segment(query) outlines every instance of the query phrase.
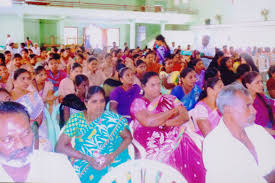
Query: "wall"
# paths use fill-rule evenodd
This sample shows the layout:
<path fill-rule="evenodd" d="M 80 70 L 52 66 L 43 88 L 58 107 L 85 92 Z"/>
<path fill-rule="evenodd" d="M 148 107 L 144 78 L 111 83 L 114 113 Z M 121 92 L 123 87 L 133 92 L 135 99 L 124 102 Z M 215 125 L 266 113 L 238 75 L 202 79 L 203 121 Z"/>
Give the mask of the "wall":
<path fill-rule="evenodd" d="M 40 20 L 36 19 L 24 19 L 24 38 L 29 37 L 32 42 L 35 43 L 35 42 L 39 44 L 40 44 Z"/>
<path fill-rule="evenodd" d="M 1 27 L 0 36 L 0 46 L 4 46 L 6 43 L 7 38 L 7 34 L 10 34 L 14 42 L 23 42 L 24 40 L 24 22 L 22 17 L 14 15 L 0 15 L 0 29 Z"/>
<path fill-rule="evenodd" d="M 41 20 L 39 21 L 40 25 L 40 40 L 41 44 L 60 44 L 60 38 L 58 33 L 57 30 L 58 21 L 56 20 Z M 54 41 L 53 39 L 54 37 Z"/>
<path fill-rule="evenodd" d="M 270 10 L 269 20 L 275 20 L 275 13 L 274 9 L 275 5 L 275 0 L 263 0 L 259 1 L 253 0 L 191 0 L 191 6 L 198 10 L 198 15 L 194 16 L 193 23 L 199 25 L 204 24 L 204 20 L 207 18 L 211 18 L 213 24 L 217 24 L 217 20 L 214 17 L 218 14 L 222 15 L 222 22 L 228 24 L 232 23 L 251 22 L 263 21 L 264 19 L 260 12 L 262 9 L 266 8 Z"/>
<path fill-rule="evenodd" d="M 136 26 L 136 45 L 137 47 L 137 43 L 138 35 L 137 34 L 138 26 L 145 26 L 146 30 L 146 36 L 145 41 L 144 39 L 141 43 L 141 48 L 144 48 L 146 45 L 156 39 L 155 38 L 155 37 L 160 34 L 161 28 L 162 27 L 158 24 L 145 24 L 137 23 Z"/>

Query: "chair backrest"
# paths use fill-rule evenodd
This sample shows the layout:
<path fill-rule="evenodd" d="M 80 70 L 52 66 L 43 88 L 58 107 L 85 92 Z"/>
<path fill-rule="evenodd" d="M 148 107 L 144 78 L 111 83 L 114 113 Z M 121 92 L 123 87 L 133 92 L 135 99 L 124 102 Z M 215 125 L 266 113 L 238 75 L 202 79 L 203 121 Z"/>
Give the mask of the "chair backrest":
<path fill-rule="evenodd" d="M 186 179 L 175 169 L 165 164 L 156 161 L 150 160 L 142 159 L 140 160 L 131 160 L 114 168 L 101 179 L 99 183 L 114 183 L 112 182 L 121 183 L 128 183 L 130 179 L 132 183 L 187 183 Z"/>

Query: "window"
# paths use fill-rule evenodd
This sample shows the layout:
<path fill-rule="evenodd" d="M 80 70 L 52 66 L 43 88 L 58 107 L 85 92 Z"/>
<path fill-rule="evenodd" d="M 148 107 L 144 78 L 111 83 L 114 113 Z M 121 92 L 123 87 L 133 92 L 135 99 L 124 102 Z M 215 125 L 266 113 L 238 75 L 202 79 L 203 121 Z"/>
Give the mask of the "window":
<path fill-rule="evenodd" d="M 112 47 L 113 46 L 113 42 L 116 42 L 116 44 L 119 48 L 120 44 L 120 29 L 118 28 L 109 28 L 111 29 L 107 29 L 107 43 L 108 47 Z"/>
<path fill-rule="evenodd" d="M 138 26 L 137 39 L 137 44 L 140 48 L 142 44 L 142 40 L 143 42 L 146 38 L 146 27 L 144 26 Z"/>
<path fill-rule="evenodd" d="M 64 41 L 65 45 L 77 44 L 78 40 L 78 31 L 77 27 L 64 27 Z"/>

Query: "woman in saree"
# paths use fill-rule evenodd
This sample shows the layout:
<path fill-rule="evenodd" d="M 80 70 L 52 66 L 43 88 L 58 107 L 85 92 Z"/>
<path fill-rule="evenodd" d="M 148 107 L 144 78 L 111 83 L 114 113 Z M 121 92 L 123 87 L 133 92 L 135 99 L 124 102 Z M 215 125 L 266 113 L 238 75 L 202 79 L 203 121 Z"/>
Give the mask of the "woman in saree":
<path fill-rule="evenodd" d="M 22 69 L 19 69 L 14 72 L 13 81 L 14 87 L 12 91 L 9 93 L 11 93 L 11 97 L 13 101 L 20 103 L 26 107 L 30 115 L 31 121 L 34 128 L 32 129 L 36 129 L 34 133 L 36 134 L 35 137 L 35 148 L 47 151 L 52 151 L 52 146 L 49 141 L 48 138 L 48 131 L 43 112 L 44 108 L 44 104 L 42 99 L 38 93 L 38 92 L 34 91 L 33 93 L 26 89 L 31 85 L 31 77 L 30 73 L 26 70 L 21 68 Z"/>
<path fill-rule="evenodd" d="M 223 87 L 223 83 L 222 80 L 217 77 L 213 77 L 206 80 L 204 84 L 202 93 L 201 93 L 199 101 L 194 108 L 191 113 L 192 119 L 194 123 L 195 128 L 195 132 L 204 137 L 217 126 L 220 120 L 221 116 L 217 109 L 216 103 L 216 99 L 219 92 Z"/>
<path fill-rule="evenodd" d="M 255 123 L 262 126 L 263 127 L 275 138 L 275 101 L 272 99 L 266 96 L 264 92 L 264 86 L 261 75 L 257 72 L 253 71 L 249 72 L 248 72 L 243 76 L 242 81 L 242 83 L 248 90 L 251 95 L 254 102 L 253 101 L 253 106 L 257 112 L 256 115 Z"/>
<path fill-rule="evenodd" d="M 201 59 L 194 59 L 192 60 L 191 60 L 189 64 L 190 64 L 190 65 L 194 70 L 196 74 L 195 75 L 197 80 L 195 84 L 201 88 L 202 89 L 203 87 L 205 74 L 205 70 L 203 62 Z"/>
<path fill-rule="evenodd" d="M 151 72 L 147 72 L 142 78 L 143 89 L 145 93 L 143 97 L 138 98 L 134 100 L 131 106 L 131 113 L 133 120 L 133 138 L 143 146 L 146 152 L 146 158 L 149 159 L 159 161 L 167 164 L 177 169 L 185 177 L 188 182 L 197 183 L 204 182 L 205 174 L 205 170 L 203 164 L 201 152 L 186 132 L 182 124 L 188 121 L 189 117 L 186 109 L 176 97 L 171 95 L 161 95 L 160 92 L 161 88 L 160 84 L 160 80 L 157 73 Z"/>
<path fill-rule="evenodd" d="M 58 109 L 59 105 L 56 96 L 54 96 L 53 88 L 53 84 L 49 81 L 45 81 L 47 80 L 47 74 L 45 69 L 43 66 L 40 66 L 36 67 L 34 72 L 35 78 L 33 81 L 33 85 L 36 90 L 42 99 L 44 103 L 44 118 L 48 131 L 48 138 L 54 148 L 60 130 L 58 126 L 58 118 L 57 120 L 58 114 Z"/>
<path fill-rule="evenodd" d="M 128 122 L 131 122 L 130 109 L 131 104 L 134 99 L 141 96 L 140 94 L 141 90 L 140 86 L 136 84 L 134 84 L 134 73 L 131 68 L 125 67 L 121 69 L 120 68 L 119 75 L 120 80 L 122 83 L 122 85 L 114 89 L 110 94 L 110 110 L 119 114 L 127 118 Z"/>
<path fill-rule="evenodd" d="M 169 54 L 170 56 L 170 52 L 169 47 L 166 42 L 164 37 L 162 35 L 158 35 L 156 38 L 155 44 L 154 47 L 155 51 L 157 55 L 158 61 L 161 65 Z"/>
<path fill-rule="evenodd" d="M 65 154 L 69 156 L 72 164 L 82 183 L 91 182 L 97 183 L 112 167 L 115 167 L 122 163 L 126 162 L 130 158 L 126 147 L 131 143 L 132 138 L 131 134 L 127 128 L 127 120 L 118 114 L 108 111 L 104 111 L 105 105 L 105 94 L 103 88 L 96 86 L 91 86 L 88 91 L 85 103 L 87 107 L 87 111 L 77 113 L 71 116 L 68 122 L 65 126 L 65 128 L 58 141 L 56 147 L 56 151 Z M 70 145 L 72 137 L 75 137 L 75 145 L 73 149 Z"/>
<path fill-rule="evenodd" d="M 198 101 L 201 91 L 202 91 L 200 87 L 195 84 L 197 80 L 196 78 L 196 74 L 194 70 L 190 68 L 186 68 L 182 70 L 180 74 L 180 84 L 174 88 L 173 89 L 170 94 L 175 96 L 181 101 L 188 111 L 192 110 Z"/>

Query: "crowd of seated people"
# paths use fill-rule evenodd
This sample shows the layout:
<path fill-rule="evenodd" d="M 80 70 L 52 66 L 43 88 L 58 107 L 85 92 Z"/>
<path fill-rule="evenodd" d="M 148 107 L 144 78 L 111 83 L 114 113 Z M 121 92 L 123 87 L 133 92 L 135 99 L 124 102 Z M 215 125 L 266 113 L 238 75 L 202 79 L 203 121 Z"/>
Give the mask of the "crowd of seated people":
<path fill-rule="evenodd" d="M 256 48 L 244 50 L 224 47 L 216 50 L 214 55 L 207 55 L 206 48 L 191 50 L 190 45 L 185 51 L 174 45 L 170 49 L 162 35 L 158 35 L 153 48 L 137 49 L 120 48 L 115 45 L 109 51 L 97 49 L 94 51 L 81 46 L 69 45 L 47 49 L 31 43 L 29 39 L 17 50 L 11 42 L 4 53 L 0 53 L 0 119 L 5 119 L 1 122 L 0 137 L 0 154 L 2 169 L 0 166 L 0 181 L 17 182 L 42 182 L 44 178 L 38 170 L 35 178 L 28 156 L 38 156 L 37 152 L 43 152 L 41 156 L 64 163 L 66 174 L 61 174 L 55 179 L 61 182 L 97 182 L 113 168 L 133 158 L 129 155 L 128 148 L 133 138 L 146 151 L 145 158 L 161 162 L 173 167 L 181 173 L 189 183 L 242 182 L 275 182 L 275 176 L 275 64 L 275 49 L 264 48 Z M 210 37 L 205 37 L 202 44 L 207 47 Z M 53 171 L 48 173 L 50 178 L 55 175 Z M 233 171 L 236 165 L 240 167 Z M 27 128 L 31 131 L 24 132 Z"/>

